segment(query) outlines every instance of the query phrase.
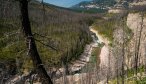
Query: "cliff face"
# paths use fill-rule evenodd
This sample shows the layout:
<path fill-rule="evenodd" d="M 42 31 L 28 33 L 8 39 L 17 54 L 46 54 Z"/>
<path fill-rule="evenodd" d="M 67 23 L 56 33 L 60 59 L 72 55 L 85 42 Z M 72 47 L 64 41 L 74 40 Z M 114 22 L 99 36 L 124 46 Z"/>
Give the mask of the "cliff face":
<path fill-rule="evenodd" d="M 146 37 L 145 39 L 146 35 L 146 17 L 141 16 L 141 14 L 139 13 L 130 13 L 129 15 L 128 13 L 127 21 L 127 25 L 132 31 L 134 35 L 133 36 L 128 45 L 129 48 L 128 57 L 127 56 L 128 60 L 126 62 L 127 65 L 133 67 L 135 62 L 134 60 L 135 52 L 138 52 L 139 50 L 138 56 L 139 54 L 138 60 L 139 58 L 138 62 L 140 62 L 137 64 L 142 65 L 146 64 L 145 63 L 146 55 Z M 138 47 L 139 45 L 139 49 L 138 51 Z"/>
<path fill-rule="evenodd" d="M 114 39 L 112 43 L 113 48 L 112 46 L 110 49 L 112 52 L 110 52 L 110 55 L 113 55 L 115 60 L 110 62 L 114 62 L 116 64 L 112 66 L 116 67 L 115 68 L 114 70 L 110 70 L 113 72 L 113 75 L 120 74 L 120 72 L 122 69 L 122 64 L 124 61 L 124 70 L 134 68 L 136 64 L 136 60 L 134 59 L 138 59 L 138 65 L 139 67 L 145 65 L 146 65 L 146 61 L 145 63 L 146 57 L 146 19 L 145 15 L 141 15 L 140 13 L 129 13 L 124 21 L 120 21 L 118 25 L 117 23 L 115 26 L 115 30 L 113 32 L 113 37 Z M 119 72 L 116 72 L 116 70 L 119 70 Z M 123 44 L 124 41 L 124 46 Z M 138 56 L 137 58 L 135 57 Z"/>
<path fill-rule="evenodd" d="M 138 66 L 141 66 L 146 64 L 145 62 L 146 58 L 146 18 L 145 16 L 140 14 L 141 13 L 129 13 L 127 17 L 126 21 L 125 23 L 127 24 L 123 24 L 126 26 L 120 25 L 116 26 L 116 30 L 114 32 L 114 36 L 113 34 L 114 40 L 113 45 L 114 47 L 112 51 L 113 51 L 112 53 L 115 57 L 118 60 L 117 65 L 119 68 L 120 70 L 122 64 L 122 60 L 125 61 L 125 69 L 131 68 L 135 66 L 136 63 L 135 58 L 137 59 L 138 59 Z M 122 28 L 125 28 L 125 26 L 129 28 L 131 30 L 132 34 L 133 35 L 129 35 L 129 32 L 125 32 L 126 28 L 124 31 L 124 33 Z M 123 49 L 123 42 L 126 42 L 124 43 L 125 45 Z M 136 54 L 139 57 L 137 58 L 136 58 Z M 122 57 L 124 54 L 124 60 Z M 123 50 L 124 48 L 124 52 Z"/>

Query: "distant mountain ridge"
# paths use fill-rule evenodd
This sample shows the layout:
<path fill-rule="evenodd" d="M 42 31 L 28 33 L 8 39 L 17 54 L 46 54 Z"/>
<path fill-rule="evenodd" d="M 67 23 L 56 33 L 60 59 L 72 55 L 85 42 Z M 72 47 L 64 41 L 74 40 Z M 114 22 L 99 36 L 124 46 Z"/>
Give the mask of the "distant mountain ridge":
<path fill-rule="evenodd" d="M 89 11 L 90 12 L 105 12 L 107 10 L 115 4 L 116 4 L 116 1 L 114 0 L 96 0 L 92 1 L 83 1 L 69 8 L 76 10 L 79 10 L 83 12 Z"/>

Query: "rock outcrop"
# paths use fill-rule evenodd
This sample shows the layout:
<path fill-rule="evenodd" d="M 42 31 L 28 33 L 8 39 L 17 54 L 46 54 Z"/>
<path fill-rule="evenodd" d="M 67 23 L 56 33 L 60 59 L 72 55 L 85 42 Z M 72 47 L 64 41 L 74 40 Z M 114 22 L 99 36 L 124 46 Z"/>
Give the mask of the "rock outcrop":
<path fill-rule="evenodd" d="M 138 63 L 139 61 L 138 65 L 143 65 L 145 64 L 146 56 L 146 37 L 145 39 L 146 35 L 146 17 L 143 16 L 139 13 L 130 13 L 129 15 L 128 13 L 127 21 L 127 25 L 132 31 L 134 35 L 133 36 L 128 45 L 129 49 L 129 50 L 128 54 L 129 53 L 127 58 L 129 59 L 126 61 L 126 63 L 127 65 L 133 67 L 134 67 L 135 59 L 134 61 L 135 55 L 135 54 L 137 51 L 139 56 L 138 59 Z M 138 48 L 139 45 L 139 50 Z"/>

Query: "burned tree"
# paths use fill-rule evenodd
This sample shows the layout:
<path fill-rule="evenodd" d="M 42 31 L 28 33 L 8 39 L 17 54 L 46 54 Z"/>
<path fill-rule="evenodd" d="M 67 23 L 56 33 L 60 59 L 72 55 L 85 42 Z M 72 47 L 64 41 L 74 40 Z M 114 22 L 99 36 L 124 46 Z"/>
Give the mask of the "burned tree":
<path fill-rule="evenodd" d="M 37 49 L 35 42 L 35 40 L 32 33 L 29 19 L 28 10 L 28 0 L 19 0 L 20 4 L 21 13 L 22 21 L 22 27 L 24 35 L 26 39 L 28 50 L 28 55 L 30 55 L 33 62 L 33 64 L 36 69 L 36 72 L 37 70 L 39 76 L 42 80 L 43 84 L 53 84 L 51 79 L 48 75 L 47 72 L 44 67 L 41 60 L 38 52 Z"/>

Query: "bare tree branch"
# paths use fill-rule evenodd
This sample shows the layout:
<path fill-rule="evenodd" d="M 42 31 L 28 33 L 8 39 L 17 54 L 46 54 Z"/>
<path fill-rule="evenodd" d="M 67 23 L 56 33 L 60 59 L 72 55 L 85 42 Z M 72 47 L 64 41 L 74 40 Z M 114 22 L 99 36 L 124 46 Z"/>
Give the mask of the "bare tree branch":
<path fill-rule="evenodd" d="M 35 40 L 43 45 L 48 47 L 54 50 L 58 51 L 58 49 L 57 49 L 52 46 L 48 44 L 46 44 L 42 42 L 39 40 L 35 39 Z"/>

